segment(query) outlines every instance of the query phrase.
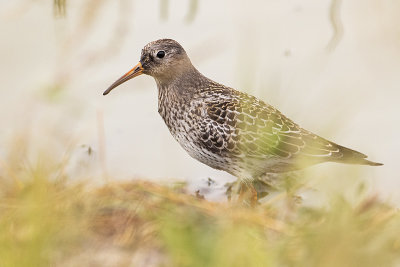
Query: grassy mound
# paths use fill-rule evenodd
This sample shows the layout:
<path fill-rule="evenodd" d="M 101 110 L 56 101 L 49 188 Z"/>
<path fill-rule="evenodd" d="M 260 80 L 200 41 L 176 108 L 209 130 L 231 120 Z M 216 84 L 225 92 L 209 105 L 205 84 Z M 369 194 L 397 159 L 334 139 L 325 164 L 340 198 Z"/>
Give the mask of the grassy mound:
<path fill-rule="evenodd" d="M 162 185 L 140 181 L 123 182 L 94 185 L 88 182 L 73 182 L 60 171 L 60 165 L 39 164 L 32 166 L 2 162 L 0 198 L 0 266 L 375 266 L 394 266 L 400 262 L 400 217 L 396 209 L 379 201 L 377 197 L 363 197 L 350 201 L 340 195 L 334 196 L 326 206 L 310 208 L 297 203 L 289 195 L 283 193 L 254 208 L 243 207 L 234 203 L 213 203 L 187 193 L 184 185 Z"/>

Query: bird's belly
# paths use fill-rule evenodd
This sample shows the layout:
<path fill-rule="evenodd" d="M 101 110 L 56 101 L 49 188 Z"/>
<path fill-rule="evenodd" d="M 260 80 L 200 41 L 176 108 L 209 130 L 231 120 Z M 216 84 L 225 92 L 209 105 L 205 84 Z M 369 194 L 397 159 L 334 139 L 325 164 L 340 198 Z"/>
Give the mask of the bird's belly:
<path fill-rule="evenodd" d="M 170 131 L 171 134 L 175 139 L 188 154 L 195 159 L 213 168 L 221 170 L 226 170 L 226 166 L 227 167 L 231 165 L 230 159 L 219 154 L 214 153 L 208 150 L 203 146 L 202 146 L 198 137 L 198 132 L 193 122 L 188 120 L 184 118 L 180 118 L 177 116 L 172 120 L 167 116 L 163 117 L 165 122 Z"/>
<path fill-rule="evenodd" d="M 223 170 L 225 166 L 230 164 L 229 159 L 221 155 L 212 152 L 201 146 L 195 132 L 190 130 L 185 127 L 178 127 L 175 129 L 170 129 L 171 133 L 181 146 L 190 156 L 207 165 L 213 168 Z"/>

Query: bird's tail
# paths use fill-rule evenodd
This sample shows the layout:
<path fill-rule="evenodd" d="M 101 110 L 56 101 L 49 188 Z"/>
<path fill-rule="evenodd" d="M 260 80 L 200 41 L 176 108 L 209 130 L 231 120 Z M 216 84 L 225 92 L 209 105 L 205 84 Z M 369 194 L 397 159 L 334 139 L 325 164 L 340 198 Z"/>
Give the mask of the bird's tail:
<path fill-rule="evenodd" d="M 382 163 L 374 162 L 367 159 L 367 155 L 351 149 L 335 144 L 340 151 L 343 155 L 344 156 L 340 158 L 332 161 L 343 163 L 352 164 L 356 164 L 374 166 L 381 166 L 384 164 Z"/>
<path fill-rule="evenodd" d="M 377 166 L 381 166 L 385 164 L 381 163 L 375 162 L 365 159 L 361 162 L 360 163 L 360 164 L 364 165 Z"/>

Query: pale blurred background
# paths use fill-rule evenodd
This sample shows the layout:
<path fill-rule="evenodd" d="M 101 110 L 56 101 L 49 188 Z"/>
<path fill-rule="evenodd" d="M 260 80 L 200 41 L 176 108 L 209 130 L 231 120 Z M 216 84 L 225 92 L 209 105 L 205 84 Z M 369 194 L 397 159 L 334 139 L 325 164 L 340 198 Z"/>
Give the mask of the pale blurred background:
<path fill-rule="evenodd" d="M 210 168 L 191 158 L 172 137 L 157 111 L 157 89 L 152 77 L 142 76 L 121 86 L 105 97 L 101 94 L 108 86 L 138 62 L 142 47 L 149 42 L 161 38 L 173 38 L 183 45 L 196 67 L 204 74 L 214 80 L 254 95 L 273 105 L 303 127 L 330 140 L 367 154 L 371 160 L 385 163 L 383 167 L 352 166 L 333 164 L 325 164 L 308 169 L 306 173 L 315 187 L 322 192 L 327 188 L 345 192 L 349 180 L 356 176 L 367 182 L 370 191 L 380 193 L 382 198 L 400 204 L 400 142 L 398 137 L 400 128 L 400 2 L 391 0 L 314 1 L 306 0 L 213 1 L 209 0 L 196 1 L 60 0 L 14 1 L 0 0 L 0 56 L 1 60 L 0 137 L 0 158 L 8 157 L 8 151 L 22 142 L 29 142 L 30 149 L 26 152 L 27 158 L 35 159 L 40 151 L 70 158 L 67 169 L 75 177 L 103 180 L 136 178 L 167 181 L 187 180 L 194 188 L 211 177 L 220 185 L 233 179 L 230 175 Z"/>

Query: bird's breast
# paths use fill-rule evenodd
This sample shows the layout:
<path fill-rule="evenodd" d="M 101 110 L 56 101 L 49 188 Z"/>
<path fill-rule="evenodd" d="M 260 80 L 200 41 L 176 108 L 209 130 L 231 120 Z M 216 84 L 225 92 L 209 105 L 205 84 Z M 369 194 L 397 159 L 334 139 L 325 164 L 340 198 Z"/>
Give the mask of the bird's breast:
<path fill-rule="evenodd" d="M 199 135 L 201 132 L 199 128 L 204 124 L 203 115 L 204 111 L 201 104 L 196 101 L 180 102 L 170 101 L 167 103 L 164 101 L 160 101 L 158 110 L 169 130 L 172 136 L 173 136 L 189 155 L 203 163 L 213 168 L 220 169 L 228 164 L 227 158 L 204 147 L 204 146 Z"/>
<path fill-rule="evenodd" d="M 180 143 L 185 141 L 189 142 L 193 142 L 195 137 L 192 136 L 194 127 L 195 120 L 192 115 L 190 103 L 186 103 L 182 101 L 163 101 L 159 100 L 158 111 L 171 133 Z"/>

